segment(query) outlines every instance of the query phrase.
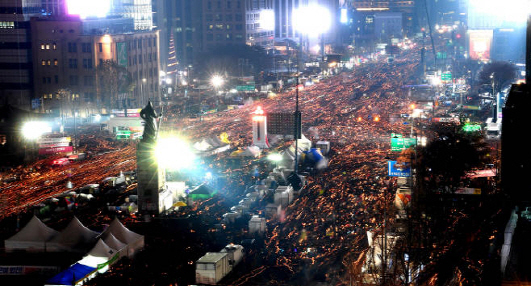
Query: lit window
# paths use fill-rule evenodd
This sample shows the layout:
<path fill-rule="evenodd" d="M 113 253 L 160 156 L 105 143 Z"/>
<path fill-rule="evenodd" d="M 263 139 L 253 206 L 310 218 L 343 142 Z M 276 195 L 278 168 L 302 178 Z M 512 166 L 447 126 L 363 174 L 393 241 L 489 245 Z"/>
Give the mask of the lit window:
<path fill-rule="evenodd" d="M 46 44 L 46 50 L 49 50 L 50 49 L 50 45 L 48 44 Z"/>
<path fill-rule="evenodd" d="M 12 29 L 16 28 L 13 26 L 15 26 L 13 21 L 0 21 L 0 29 Z"/>
<path fill-rule="evenodd" d="M 43 44 L 41 44 L 41 50 L 44 50 L 45 49 L 45 45 Z"/>

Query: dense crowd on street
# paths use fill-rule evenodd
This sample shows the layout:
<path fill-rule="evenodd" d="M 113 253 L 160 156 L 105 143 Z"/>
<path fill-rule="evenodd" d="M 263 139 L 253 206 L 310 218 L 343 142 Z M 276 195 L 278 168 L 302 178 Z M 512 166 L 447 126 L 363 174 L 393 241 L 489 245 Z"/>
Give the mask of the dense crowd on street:
<path fill-rule="evenodd" d="M 392 120 L 397 114 L 409 112 L 409 99 L 403 86 L 414 82 L 418 65 L 418 50 L 409 50 L 392 63 L 387 63 L 384 58 L 358 67 L 299 90 L 299 103 L 303 118 L 303 132 L 311 141 L 328 140 L 332 145 L 329 168 L 320 173 L 308 177 L 309 184 L 299 198 L 287 208 L 284 218 L 277 222 L 271 222 L 265 240 L 265 248 L 262 252 L 263 264 L 237 278 L 234 285 L 278 284 L 305 283 L 313 280 L 341 284 L 344 278 L 343 258 L 351 252 L 359 252 L 366 248 L 366 230 L 379 231 L 383 222 L 383 211 L 392 201 L 394 181 L 387 176 L 387 158 L 390 148 L 390 133 L 407 133 L 410 127 Z M 32 168 L 31 175 L 22 176 L 17 181 L 3 184 L 1 217 L 7 217 L 66 189 L 66 181 L 70 180 L 77 186 L 100 181 L 105 177 L 120 171 L 128 171 L 136 169 L 134 145 L 123 145 L 111 152 L 65 167 L 49 169 L 42 173 Z M 172 108 L 165 109 L 166 118 L 162 125 L 162 132 L 178 132 L 192 142 L 226 132 L 233 147 L 243 147 L 252 145 L 250 115 L 259 105 L 267 112 L 293 111 L 295 107 L 295 89 L 248 105 L 241 108 L 206 115 L 199 119 L 182 120 L 171 116 Z M 233 166 L 227 152 L 204 161 L 213 169 L 225 176 L 219 195 L 210 200 L 204 201 L 185 211 L 173 213 L 175 217 L 193 214 L 203 217 L 198 224 L 189 224 L 191 232 L 203 233 L 217 223 L 220 216 L 236 199 L 229 195 L 241 195 L 248 186 L 264 175 L 266 170 L 260 170 L 258 177 L 250 175 L 252 164 Z M 210 252 L 208 237 L 195 237 L 188 265 L 201 255 L 198 251 Z M 194 284 L 178 273 L 166 273 L 170 280 L 188 284 Z M 147 241 L 169 243 L 147 235 Z M 143 260 L 141 256 L 138 263 L 150 264 L 147 253 Z M 178 242 L 185 243 L 190 237 L 183 235 Z M 119 275 L 115 272 L 108 274 L 117 279 Z M 189 269 L 181 265 L 175 269 Z M 157 246 L 147 246 L 147 251 Z M 101 278 L 95 282 L 106 283 Z M 95 138 L 91 141 L 106 142 Z M 186 244 L 178 247 L 187 249 Z"/>

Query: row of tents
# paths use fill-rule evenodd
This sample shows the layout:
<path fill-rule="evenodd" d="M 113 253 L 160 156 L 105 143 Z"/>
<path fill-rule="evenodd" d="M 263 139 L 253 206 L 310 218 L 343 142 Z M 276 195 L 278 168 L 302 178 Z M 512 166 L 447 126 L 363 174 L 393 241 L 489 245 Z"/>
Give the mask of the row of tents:
<path fill-rule="evenodd" d="M 101 233 L 86 228 L 75 216 L 65 229 L 59 232 L 45 225 L 41 220 L 34 216 L 19 232 L 4 241 L 6 252 L 22 251 L 39 252 L 82 252 L 86 253 L 83 258 L 49 280 L 45 285 L 82 285 L 84 281 L 92 278 L 99 273 L 106 272 L 110 266 L 124 256 L 131 257 L 144 247 L 144 236 L 129 230 L 117 218 Z"/>

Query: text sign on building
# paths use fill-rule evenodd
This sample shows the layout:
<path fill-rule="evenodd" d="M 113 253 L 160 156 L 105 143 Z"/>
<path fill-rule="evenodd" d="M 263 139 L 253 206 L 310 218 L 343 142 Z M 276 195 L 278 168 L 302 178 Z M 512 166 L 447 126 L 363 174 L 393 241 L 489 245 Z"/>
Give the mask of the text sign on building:
<path fill-rule="evenodd" d="M 267 118 L 268 118 L 267 125 L 267 129 L 269 134 L 280 135 L 295 135 L 295 123 L 297 123 L 297 130 L 296 132 L 300 140 L 301 136 L 301 115 L 299 111 L 298 116 L 294 113 L 288 112 L 283 113 L 268 113 Z"/>
<path fill-rule="evenodd" d="M 388 176 L 395 177 L 410 177 L 411 175 L 411 169 L 409 165 L 399 164 L 395 161 L 388 161 Z"/>

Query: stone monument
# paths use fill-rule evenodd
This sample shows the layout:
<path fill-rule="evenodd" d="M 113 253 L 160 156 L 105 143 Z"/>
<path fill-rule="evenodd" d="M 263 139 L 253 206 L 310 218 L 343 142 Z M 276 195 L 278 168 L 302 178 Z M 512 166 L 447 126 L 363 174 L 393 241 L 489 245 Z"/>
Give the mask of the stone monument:
<path fill-rule="evenodd" d="M 145 123 L 142 138 L 137 145 L 137 179 L 138 183 L 137 188 L 139 212 L 146 215 L 157 215 L 161 212 L 162 206 L 159 200 L 159 193 L 163 190 L 165 183 L 165 172 L 164 168 L 160 168 L 155 155 L 155 149 L 158 133 L 158 127 L 162 114 L 158 115 L 154 109 L 150 100 L 147 105 L 141 110 L 140 115 Z"/>

